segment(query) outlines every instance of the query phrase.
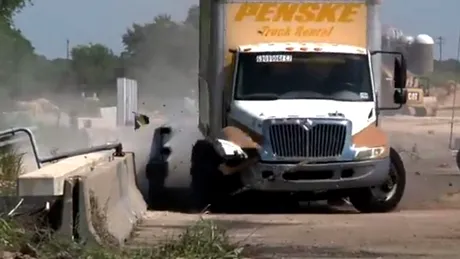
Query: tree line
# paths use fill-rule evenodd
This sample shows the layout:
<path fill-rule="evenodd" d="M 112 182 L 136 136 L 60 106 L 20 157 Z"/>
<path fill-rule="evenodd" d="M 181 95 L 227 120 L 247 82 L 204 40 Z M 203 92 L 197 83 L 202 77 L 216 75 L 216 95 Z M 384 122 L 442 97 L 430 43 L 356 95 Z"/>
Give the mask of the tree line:
<path fill-rule="evenodd" d="M 9 0 L 0 2 L 0 95 L 11 97 L 36 96 L 45 91 L 54 92 L 99 92 L 114 89 L 116 78 L 124 75 L 138 80 L 141 88 L 144 81 L 148 81 L 148 77 L 164 74 L 171 70 L 181 73 L 193 73 L 197 63 L 199 10 L 197 6 L 190 6 L 187 18 L 183 21 L 173 21 L 170 15 L 164 14 L 152 17 L 152 21 L 144 24 L 133 24 L 121 37 L 125 51 L 118 55 L 105 45 L 96 43 L 74 46 L 70 49 L 70 58 L 49 59 L 36 53 L 32 44 L 14 24 L 13 17 L 22 10 L 34 4 L 30 0 Z"/>

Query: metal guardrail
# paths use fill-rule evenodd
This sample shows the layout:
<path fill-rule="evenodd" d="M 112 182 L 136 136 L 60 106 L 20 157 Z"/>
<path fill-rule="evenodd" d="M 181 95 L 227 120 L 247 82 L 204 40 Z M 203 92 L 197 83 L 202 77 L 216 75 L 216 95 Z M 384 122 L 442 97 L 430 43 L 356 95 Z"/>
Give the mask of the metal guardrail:
<path fill-rule="evenodd" d="M 115 149 L 114 156 L 123 156 L 124 154 L 122 148 L 122 143 L 109 143 L 104 145 L 96 146 L 89 148 L 81 149 L 69 152 L 62 153 L 55 156 L 50 157 L 46 158 L 42 158 L 39 156 L 39 152 L 35 137 L 31 129 L 29 128 L 12 128 L 4 131 L 0 131 L 0 139 L 3 137 L 14 136 L 19 133 L 25 133 L 30 141 L 32 147 L 32 151 L 38 168 L 41 168 L 43 163 L 47 163 L 66 158 L 96 152 L 107 150 Z"/>
<path fill-rule="evenodd" d="M 3 140 L 0 139 L 0 148 L 3 147 L 10 145 L 12 145 L 25 142 L 29 140 L 30 139 L 26 136 L 22 137 L 15 137 L 14 134 L 13 134 L 11 139 Z M 27 128 L 33 132 L 36 131 L 37 127 L 25 127 Z"/>

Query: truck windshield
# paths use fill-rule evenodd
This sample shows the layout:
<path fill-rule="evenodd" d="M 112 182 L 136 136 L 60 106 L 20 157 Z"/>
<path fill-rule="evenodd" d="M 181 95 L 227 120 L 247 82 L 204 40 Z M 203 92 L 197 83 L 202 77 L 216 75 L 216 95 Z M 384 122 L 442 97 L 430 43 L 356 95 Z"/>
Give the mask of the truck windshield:
<path fill-rule="evenodd" d="M 259 53 L 240 53 L 235 85 L 234 98 L 238 100 L 265 100 L 288 99 L 327 99 L 343 101 L 373 101 L 373 94 L 368 59 L 367 55 L 359 54 L 325 53 L 275 52 Z"/>

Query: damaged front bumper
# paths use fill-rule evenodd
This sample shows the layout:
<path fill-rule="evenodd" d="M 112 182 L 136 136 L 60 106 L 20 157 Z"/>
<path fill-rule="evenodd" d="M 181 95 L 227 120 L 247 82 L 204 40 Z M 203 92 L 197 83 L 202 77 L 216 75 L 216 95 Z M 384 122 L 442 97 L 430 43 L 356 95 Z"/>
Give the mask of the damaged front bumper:
<path fill-rule="evenodd" d="M 236 173 L 241 174 L 241 178 L 244 186 L 247 186 L 254 190 L 269 191 L 287 191 L 291 192 L 302 191 L 319 191 L 349 189 L 368 187 L 379 185 L 383 183 L 387 178 L 390 168 L 390 160 L 389 156 L 377 158 L 367 155 L 363 158 L 360 158 L 363 151 L 370 151 L 373 155 L 375 148 L 362 150 L 356 149 L 351 149 L 346 154 L 343 161 L 328 161 L 308 163 L 297 163 L 278 161 L 262 161 L 259 155 L 254 156 L 254 154 L 249 155 L 237 145 L 229 141 L 218 139 L 216 145 L 220 154 L 224 157 L 227 162 L 223 164 L 219 168 L 223 174 L 228 175 Z M 230 166 L 228 161 L 235 157 L 238 162 Z"/>
<path fill-rule="evenodd" d="M 389 158 L 362 161 L 338 162 L 299 165 L 295 164 L 289 164 L 269 163 L 259 162 L 254 164 L 241 173 L 242 182 L 246 186 L 251 186 L 251 189 L 265 191 L 318 191 L 348 189 L 367 187 L 378 185 L 384 182 L 390 169 L 390 162 Z"/>

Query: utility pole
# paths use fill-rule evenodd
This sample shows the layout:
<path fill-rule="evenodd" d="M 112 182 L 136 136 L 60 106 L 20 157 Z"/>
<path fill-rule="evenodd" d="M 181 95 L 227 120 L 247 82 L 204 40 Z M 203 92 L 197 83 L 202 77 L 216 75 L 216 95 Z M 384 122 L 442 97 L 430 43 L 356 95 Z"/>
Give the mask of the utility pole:
<path fill-rule="evenodd" d="M 66 59 L 69 60 L 70 58 L 70 41 L 68 38 L 66 41 Z"/>
<path fill-rule="evenodd" d="M 439 47 L 439 61 L 442 61 L 443 59 L 443 45 L 445 44 L 445 40 L 444 37 L 440 36 L 437 39 L 436 43 Z"/>

